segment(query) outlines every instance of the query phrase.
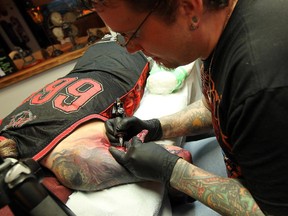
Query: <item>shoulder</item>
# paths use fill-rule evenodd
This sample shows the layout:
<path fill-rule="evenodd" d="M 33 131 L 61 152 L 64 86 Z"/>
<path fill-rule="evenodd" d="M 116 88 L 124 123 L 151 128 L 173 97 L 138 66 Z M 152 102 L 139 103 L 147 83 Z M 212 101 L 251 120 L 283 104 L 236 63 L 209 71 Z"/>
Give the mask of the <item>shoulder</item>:
<path fill-rule="evenodd" d="M 273 7 L 269 8 L 268 0 L 264 0 L 267 4 L 263 5 L 263 1 L 255 0 L 244 0 L 238 2 L 237 6 L 220 40 L 216 51 L 215 70 L 213 73 L 213 79 L 217 81 L 216 85 L 219 87 L 220 92 L 224 92 L 225 89 L 230 91 L 229 95 L 235 99 L 242 101 L 246 98 L 259 92 L 268 89 L 288 86 L 288 72 L 287 74 L 288 62 L 286 59 L 288 55 L 288 40 L 286 35 L 288 35 L 288 29 L 282 20 L 279 23 L 279 17 L 275 16 L 271 17 L 266 14 L 270 13 L 277 14 L 280 12 L 283 20 L 287 20 L 288 16 L 284 9 L 288 6 L 288 2 L 284 4 L 282 9 L 280 4 L 276 2 Z"/>

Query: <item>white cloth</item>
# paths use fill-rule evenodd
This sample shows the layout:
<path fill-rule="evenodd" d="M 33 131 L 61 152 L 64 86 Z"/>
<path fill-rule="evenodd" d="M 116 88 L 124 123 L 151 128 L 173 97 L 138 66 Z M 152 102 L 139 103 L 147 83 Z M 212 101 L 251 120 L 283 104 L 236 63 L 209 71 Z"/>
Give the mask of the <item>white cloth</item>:
<path fill-rule="evenodd" d="M 186 106 L 195 101 L 201 99 L 202 95 L 200 84 L 200 72 L 198 68 L 194 62 L 185 66 L 186 70 L 190 72 L 186 79 L 182 88 L 175 92 L 170 94 L 151 94 L 146 88 L 142 99 L 140 103 L 140 106 L 135 113 L 134 116 L 144 120 L 155 118 L 157 118 L 175 113 L 182 110 Z M 183 137 L 178 137 L 178 138 L 166 140 L 157 141 L 157 143 L 180 146 L 184 140 Z"/>
<path fill-rule="evenodd" d="M 164 186 L 159 183 L 151 182 L 143 182 L 141 183 L 136 183 L 123 185 L 97 192 L 76 192 L 71 195 L 66 205 L 78 216 L 137 216 L 158 216 L 161 209 L 162 202 L 164 194 Z"/>

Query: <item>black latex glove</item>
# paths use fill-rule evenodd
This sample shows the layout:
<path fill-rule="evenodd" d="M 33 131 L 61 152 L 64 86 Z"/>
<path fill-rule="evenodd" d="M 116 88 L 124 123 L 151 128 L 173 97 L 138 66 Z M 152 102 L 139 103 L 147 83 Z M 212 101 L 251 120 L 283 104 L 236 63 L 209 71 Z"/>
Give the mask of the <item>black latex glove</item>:
<path fill-rule="evenodd" d="M 119 134 L 123 134 L 124 141 L 128 141 L 129 140 L 145 129 L 148 130 L 148 134 L 145 137 L 144 141 L 147 142 L 157 140 L 161 138 L 162 136 L 162 130 L 160 121 L 158 119 L 144 120 L 140 120 L 139 118 L 135 117 L 128 117 L 124 118 L 116 117 L 118 118 L 108 119 L 105 123 L 106 133 L 113 146 L 114 143 L 118 143 L 119 138 Z"/>
<path fill-rule="evenodd" d="M 145 180 L 167 183 L 170 179 L 173 169 L 177 161 L 180 157 L 176 155 L 172 154 L 158 144 L 152 142 L 144 143 L 141 142 L 138 137 L 133 137 L 132 141 L 126 153 L 123 151 L 119 150 L 114 147 L 110 147 L 109 150 L 112 155 L 116 160 L 116 161 L 122 165 L 138 178 Z"/>

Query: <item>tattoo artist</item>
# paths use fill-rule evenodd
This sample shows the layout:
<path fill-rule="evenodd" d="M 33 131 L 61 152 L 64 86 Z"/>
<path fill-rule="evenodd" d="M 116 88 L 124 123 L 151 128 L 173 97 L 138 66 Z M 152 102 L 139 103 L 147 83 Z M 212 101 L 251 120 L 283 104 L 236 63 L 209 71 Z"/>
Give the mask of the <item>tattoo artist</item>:
<path fill-rule="evenodd" d="M 118 138 L 117 134 L 122 133 L 126 141 L 132 138 L 132 142 L 126 153 L 112 147 L 110 151 L 117 161 L 139 178 L 166 183 L 198 200 L 223 215 L 288 215 L 288 135 L 287 131 L 288 125 L 288 63 L 287 59 L 288 53 L 288 1 L 277 0 L 141 0 L 91 0 L 92 5 L 103 20 L 113 31 L 118 32 L 117 37 L 118 43 L 132 53 L 140 50 L 160 64 L 168 68 L 173 68 L 190 63 L 198 59 L 204 63 L 201 72 L 202 82 L 203 100 L 193 103 L 184 110 L 173 115 L 147 121 L 142 121 L 136 118 L 125 118 L 121 121 L 109 120 L 105 124 L 110 142 L 116 142 Z M 197 134 L 206 132 L 212 128 L 224 153 L 224 158 L 227 169 L 228 178 L 219 177 L 188 163 L 158 146 L 153 141 L 158 139 Z M 144 144 L 133 136 L 144 129 L 149 131 Z"/>

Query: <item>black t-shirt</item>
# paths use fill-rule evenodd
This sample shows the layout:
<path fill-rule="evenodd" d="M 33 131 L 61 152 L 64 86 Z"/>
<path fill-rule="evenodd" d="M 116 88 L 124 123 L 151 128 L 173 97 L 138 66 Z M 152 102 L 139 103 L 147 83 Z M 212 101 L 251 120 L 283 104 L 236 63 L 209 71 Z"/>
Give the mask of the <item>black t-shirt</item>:
<path fill-rule="evenodd" d="M 0 125 L 0 136 L 15 140 L 21 158 L 33 157 L 34 160 L 39 160 L 55 147 L 61 140 L 74 131 L 77 126 L 92 119 L 96 119 L 104 121 L 111 117 L 113 105 L 117 98 L 120 98 L 123 103 L 127 116 L 131 116 L 138 107 L 145 88 L 146 80 L 149 73 L 149 67 L 147 59 L 141 52 L 134 54 L 128 53 L 126 49 L 119 46 L 116 42 L 112 41 L 103 42 L 101 41 L 90 47 L 78 61 L 74 69 L 67 75 L 52 82 L 36 92 L 23 101 L 22 104 L 5 117 Z"/>
<path fill-rule="evenodd" d="M 203 84 L 203 91 L 210 102 L 216 136 L 224 151 L 229 174 L 232 177 L 241 178 L 262 210 L 266 213 L 277 215 L 288 215 L 288 103 L 288 8 L 288 1 L 274 0 L 239 0 L 214 52 L 204 63 Z M 209 77 L 210 73 L 213 81 Z"/>

